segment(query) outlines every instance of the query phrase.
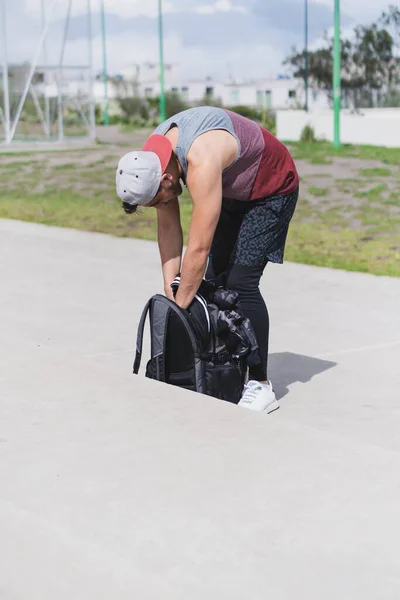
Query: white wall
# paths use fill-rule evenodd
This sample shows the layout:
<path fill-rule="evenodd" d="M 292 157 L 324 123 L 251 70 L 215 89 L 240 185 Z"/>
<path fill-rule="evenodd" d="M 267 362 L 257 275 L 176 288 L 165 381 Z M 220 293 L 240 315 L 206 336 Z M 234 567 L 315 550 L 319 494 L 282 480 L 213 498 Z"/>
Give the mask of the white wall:
<path fill-rule="evenodd" d="M 222 95 L 224 105 L 244 105 L 262 108 L 262 101 L 267 102 L 266 90 L 270 92 L 269 102 L 268 106 L 274 110 L 296 108 L 305 104 L 305 95 L 304 84 L 302 80 L 294 79 L 279 80 L 271 79 L 257 81 L 250 84 L 243 83 L 239 85 L 235 85 L 225 84 Z M 323 109 L 329 106 L 328 95 L 323 91 L 315 91 L 310 88 L 309 95 L 309 106 L 313 109 L 319 108 Z M 295 91 L 295 97 L 290 97 L 289 92 Z M 257 92 L 261 92 L 261 98 L 259 98 Z"/>
<path fill-rule="evenodd" d="M 359 114 L 353 114 L 349 111 L 341 111 L 341 143 L 395 147 L 400 147 L 400 109 L 365 109 Z M 312 111 L 308 113 L 301 111 L 277 111 L 277 137 L 282 140 L 291 141 L 298 141 L 304 126 L 308 124 L 313 127 L 318 138 L 333 141 L 334 123 L 333 111 L 329 110 L 322 111 Z"/>

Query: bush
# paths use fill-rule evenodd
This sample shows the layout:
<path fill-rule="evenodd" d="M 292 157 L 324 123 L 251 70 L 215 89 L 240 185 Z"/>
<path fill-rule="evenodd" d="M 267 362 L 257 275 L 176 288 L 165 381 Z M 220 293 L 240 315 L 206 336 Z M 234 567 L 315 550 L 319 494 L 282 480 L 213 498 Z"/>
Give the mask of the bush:
<path fill-rule="evenodd" d="M 167 92 L 165 95 L 166 110 L 166 114 L 167 118 L 169 118 L 182 111 L 187 109 L 189 107 L 179 94 L 175 92 Z"/>
<path fill-rule="evenodd" d="M 196 101 L 196 106 L 211 106 L 219 108 L 223 108 L 223 102 L 221 98 L 216 98 L 209 94 L 205 94 L 201 100 L 197 102 Z"/>
<path fill-rule="evenodd" d="M 82 125 L 82 119 L 80 115 L 74 110 L 68 110 L 64 112 L 63 119 L 64 125 L 67 127 L 78 127 Z"/>
<path fill-rule="evenodd" d="M 135 129 L 139 129 L 144 128 L 148 126 L 148 120 L 138 116 L 131 118 L 129 124 Z"/>
<path fill-rule="evenodd" d="M 147 120 L 149 117 L 149 107 L 148 103 L 145 99 L 138 96 L 133 96 L 129 97 L 118 97 L 118 103 L 120 108 L 123 115 L 129 119 L 134 117 L 138 117 Z"/>
<path fill-rule="evenodd" d="M 273 134 L 275 134 L 276 130 L 276 116 L 275 112 L 270 109 L 263 109 L 255 107 L 244 105 L 239 105 L 235 106 L 226 107 L 232 111 L 258 123 Z"/>
<path fill-rule="evenodd" d="M 130 122 L 130 118 L 126 116 L 116 114 L 112 114 L 110 115 L 109 116 L 109 124 L 112 125 L 127 124 Z M 103 116 L 102 123 L 104 123 L 104 118 Z"/>
<path fill-rule="evenodd" d="M 263 127 L 274 135 L 276 135 L 276 114 L 273 110 L 268 109 L 263 112 L 261 123 Z"/>
<path fill-rule="evenodd" d="M 147 123 L 146 127 L 152 128 L 156 128 L 160 123 L 160 122 L 159 118 L 157 118 L 153 117 L 155 118 L 150 118 Z"/>
<path fill-rule="evenodd" d="M 236 106 L 227 107 L 227 109 L 232 111 L 245 117 L 258 122 L 261 122 L 262 118 L 262 111 L 261 109 L 244 105 L 234 105 Z"/>
<path fill-rule="evenodd" d="M 122 130 L 126 133 L 130 132 L 137 129 L 155 129 L 159 124 L 159 119 L 153 118 L 146 120 L 139 117 L 134 117 L 128 121 L 122 121 Z"/>
<path fill-rule="evenodd" d="M 313 127 L 309 125 L 306 125 L 303 129 L 301 133 L 300 140 L 300 142 L 305 143 L 315 143 L 317 140 L 315 133 L 315 131 Z"/>

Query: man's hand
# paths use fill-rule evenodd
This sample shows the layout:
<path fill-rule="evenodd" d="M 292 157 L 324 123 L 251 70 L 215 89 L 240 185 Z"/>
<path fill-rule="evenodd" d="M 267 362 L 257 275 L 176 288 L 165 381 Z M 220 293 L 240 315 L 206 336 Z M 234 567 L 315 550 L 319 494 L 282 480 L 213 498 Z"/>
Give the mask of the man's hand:
<path fill-rule="evenodd" d="M 164 289 L 164 293 L 167 298 L 173 301 L 175 300 L 172 289 L 171 289 L 170 285 L 166 285 Z"/>

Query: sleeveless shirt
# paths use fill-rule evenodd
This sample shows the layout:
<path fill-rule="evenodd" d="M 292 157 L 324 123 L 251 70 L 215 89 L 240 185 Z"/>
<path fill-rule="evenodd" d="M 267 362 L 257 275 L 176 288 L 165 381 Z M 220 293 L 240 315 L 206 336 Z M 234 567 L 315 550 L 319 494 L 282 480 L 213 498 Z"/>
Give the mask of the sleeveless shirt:
<path fill-rule="evenodd" d="M 235 137 L 238 144 L 238 154 L 233 163 L 223 171 L 222 178 L 223 198 L 243 201 L 264 199 L 273 196 L 285 195 L 294 191 L 299 185 L 299 179 L 294 162 L 288 150 L 275 136 L 253 121 L 229 110 L 215 107 L 203 106 L 188 109 L 179 113 L 160 124 L 153 133 L 164 135 L 174 126 L 178 127 L 178 140 L 176 150 L 176 154 L 183 171 L 183 179 L 186 183 L 188 166 L 187 161 L 187 155 L 194 140 L 201 135 L 212 130 L 225 130 Z"/>

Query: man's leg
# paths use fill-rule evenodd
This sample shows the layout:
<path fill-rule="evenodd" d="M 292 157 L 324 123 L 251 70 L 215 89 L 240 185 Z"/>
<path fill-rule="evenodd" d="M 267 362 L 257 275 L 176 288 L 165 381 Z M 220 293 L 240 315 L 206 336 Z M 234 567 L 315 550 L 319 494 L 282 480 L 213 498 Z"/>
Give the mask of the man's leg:
<path fill-rule="evenodd" d="M 258 342 L 261 361 L 261 366 L 250 370 L 250 378 L 260 382 L 268 382 L 267 367 L 268 363 L 269 317 L 267 308 L 259 288 L 259 283 L 265 267 L 269 261 L 282 263 L 289 224 L 294 212 L 298 196 L 298 189 L 295 192 L 283 197 L 273 197 L 257 202 L 247 204 L 247 211 L 242 221 L 235 246 L 230 260 L 231 266 L 227 281 L 227 287 L 238 292 L 244 312 L 251 322 Z"/>
<path fill-rule="evenodd" d="M 250 379 L 264 382 L 268 380 L 267 372 L 268 354 L 269 330 L 269 317 L 268 310 L 259 288 L 259 283 L 265 265 L 252 267 L 244 265 L 233 264 L 230 269 L 227 281 L 227 287 L 239 293 L 241 305 L 245 314 L 249 319 L 255 333 L 259 348 L 259 352 L 261 360 L 261 364 L 251 368 L 249 372 Z"/>

